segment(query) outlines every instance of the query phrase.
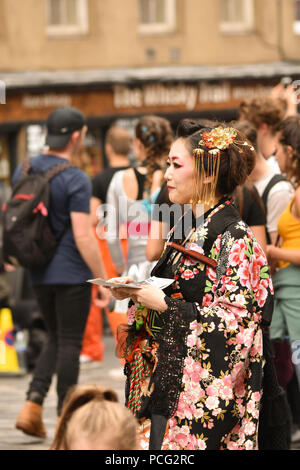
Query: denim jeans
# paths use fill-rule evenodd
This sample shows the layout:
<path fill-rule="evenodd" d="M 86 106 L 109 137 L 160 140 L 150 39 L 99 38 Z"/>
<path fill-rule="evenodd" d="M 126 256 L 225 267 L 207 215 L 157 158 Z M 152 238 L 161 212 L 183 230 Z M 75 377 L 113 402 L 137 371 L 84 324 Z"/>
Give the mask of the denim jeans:
<path fill-rule="evenodd" d="M 50 387 L 53 375 L 57 373 L 57 393 L 58 397 L 57 412 L 60 416 L 63 402 L 66 395 L 70 387 L 77 384 L 79 372 L 79 359 L 86 322 L 90 308 L 91 296 L 91 287 L 88 283 L 78 285 L 36 285 L 34 288 L 39 306 L 48 334 L 48 339 L 41 353 L 36 365 L 33 376 L 27 394 L 27 399 L 36 403 L 41 404 L 46 396 Z"/>

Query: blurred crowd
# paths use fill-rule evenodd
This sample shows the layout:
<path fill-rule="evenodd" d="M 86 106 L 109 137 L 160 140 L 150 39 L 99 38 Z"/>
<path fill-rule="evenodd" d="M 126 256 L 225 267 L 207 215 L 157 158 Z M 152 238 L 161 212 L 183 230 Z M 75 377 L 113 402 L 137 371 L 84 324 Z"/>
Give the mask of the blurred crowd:
<path fill-rule="evenodd" d="M 275 304 L 270 333 L 278 381 L 285 392 L 289 403 L 291 426 L 291 442 L 300 441 L 300 356 L 297 352 L 300 342 L 300 124 L 293 86 L 279 83 L 269 97 L 248 99 L 240 104 L 239 119 L 230 125 L 243 133 L 252 144 L 256 152 L 256 164 L 245 185 L 237 188 L 233 196 L 242 218 L 252 230 L 256 239 L 266 253 L 273 277 L 275 292 Z M 148 278 L 155 263 L 160 257 L 169 231 L 182 214 L 182 210 L 167 212 L 162 209 L 171 205 L 164 180 L 164 173 L 170 146 L 174 137 L 172 128 L 167 119 L 156 116 L 144 116 L 138 121 L 133 135 L 123 128 L 112 126 L 106 134 L 105 149 L 108 166 L 91 179 L 90 220 L 93 234 L 104 269 L 104 277 L 130 276 L 138 281 Z M 15 329 L 27 331 L 27 372 L 33 372 L 43 349 L 48 340 L 46 328 L 26 269 L 12 267 L 2 259 L 0 278 L 0 298 L 1 308 L 8 307 L 12 310 Z M 57 431 L 54 448 L 76 448 L 79 444 L 91 449 L 96 444 L 77 442 L 78 434 L 72 432 L 93 416 L 105 413 L 117 429 L 124 420 L 130 429 L 126 438 L 132 437 L 126 448 L 135 449 L 137 445 L 132 423 L 112 391 L 105 391 L 87 388 L 82 391 L 87 397 L 81 411 L 79 401 L 71 413 L 66 407 L 62 414 L 62 423 Z M 126 322 L 127 303 L 110 297 L 104 307 L 98 287 L 95 283 L 90 290 L 91 302 L 82 340 L 79 362 L 104 360 L 103 334 L 111 334 L 116 338 L 118 325 Z M 9 199 L 12 189 L 5 182 L 0 182 L 0 198 L 2 204 Z M 225 124 L 202 119 L 203 129 Z M 114 405 L 112 409 L 103 407 L 105 400 Z M 100 421 L 93 426 L 100 429 L 102 425 Z M 110 211 L 108 207 L 114 207 L 115 211 Z M 110 448 L 107 440 L 105 448 Z M 116 414 L 121 418 L 115 421 Z"/>

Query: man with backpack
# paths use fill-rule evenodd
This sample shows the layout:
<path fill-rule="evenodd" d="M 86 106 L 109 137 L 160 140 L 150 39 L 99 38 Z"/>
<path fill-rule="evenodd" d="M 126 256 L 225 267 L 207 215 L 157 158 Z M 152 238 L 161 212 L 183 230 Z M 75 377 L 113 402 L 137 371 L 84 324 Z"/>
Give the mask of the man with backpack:
<path fill-rule="evenodd" d="M 26 402 L 17 419 L 16 427 L 27 434 L 43 438 L 47 435 L 42 419 L 42 405 L 50 386 L 53 375 L 57 373 L 58 416 L 60 415 L 63 401 L 69 388 L 77 383 L 79 371 L 79 358 L 83 336 L 91 299 L 91 284 L 85 282 L 93 277 L 105 277 L 96 239 L 93 233 L 90 214 L 91 183 L 87 175 L 71 163 L 82 149 L 87 127 L 85 118 L 80 111 L 72 107 L 61 107 L 53 111 L 48 117 L 46 144 L 49 148 L 40 155 L 31 159 L 28 172 L 28 164 L 21 165 L 17 168 L 12 180 L 13 186 L 19 190 L 13 192 L 13 201 L 29 202 L 38 198 L 34 189 L 49 186 L 50 190 L 49 201 L 45 198 L 35 200 L 36 207 L 31 212 L 33 217 L 39 217 L 39 223 L 44 225 L 44 231 L 51 231 L 55 239 L 53 252 L 45 263 L 41 259 L 36 266 L 30 256 L 25 259 L 28 269 L 48 335 L 48 339 L 37 362 L 33 377 L 28 389 Z M 6 230 L 9 230 L 26 211 L 10 201 L 7 205 Z M 104 307 L 108 304 L 110 295 L 106 289 L 99 287 Z M 14 246 L 7 246 L 8 255 L 14 254 L 18 261 L 22 257 Z M 45 249 L 38 247 L 36 253 L 45 254 Z M 31 178 L 31 193 L 28 187 L 28 178 Z M 24 218 L 24 226 L 29 227 L 28 219 Z M 16 211 L 14 216 L 8 217 L 12 210 Z M 35 229 L 31 226 L 29 238 Z M 49 228 L 44 217 L 48 217 Z M 11 261 L 14 256 L 7 256 Z"/>

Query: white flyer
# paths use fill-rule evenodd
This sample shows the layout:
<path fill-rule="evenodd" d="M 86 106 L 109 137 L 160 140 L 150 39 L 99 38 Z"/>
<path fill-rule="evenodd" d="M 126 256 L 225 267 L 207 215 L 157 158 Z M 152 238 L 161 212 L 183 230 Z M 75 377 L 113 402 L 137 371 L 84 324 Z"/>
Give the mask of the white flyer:
<path fill-rule="evenodd" d="M 99 285 L 105 287 L 119 287 L 117 288 L 123 287 L 137 289 L 141 288 L 142 285 L 153 285 L 163 290 L 173 283 L 175 279 L 160 278 L 153 276 L 143 281 L 134 283 L 119 283 L 114 281 L 119 278 L 113 278 L 109 280 L 105 280 L 101 278 L 92 279 L 87 281 L 88 282 Z"/>
<path fill-rule="evenodd" d="M 174 281 L 174 279 L 163 278 L 159 278 L 155 276 L 152 276 L 144 281 L 143 284 L 153 285 L 163 290 L 164 289 L 171 285 Z"/>

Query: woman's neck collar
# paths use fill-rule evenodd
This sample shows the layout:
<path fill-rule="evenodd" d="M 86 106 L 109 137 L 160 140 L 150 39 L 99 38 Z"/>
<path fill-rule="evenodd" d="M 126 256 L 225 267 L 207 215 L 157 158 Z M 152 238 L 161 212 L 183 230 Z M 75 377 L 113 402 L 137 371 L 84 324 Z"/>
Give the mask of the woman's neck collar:
<path fill-rule="evenodd" d="M 196 219 L 204 215 L 209 212 L 218 205 L 220 204 L 220 202 L 223 198 L 221 197 L 219 198 L 215 198 L 213 203 L 212 205 L 200 204 L 193 205 L 193 214 Z"/>

